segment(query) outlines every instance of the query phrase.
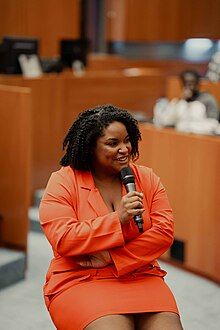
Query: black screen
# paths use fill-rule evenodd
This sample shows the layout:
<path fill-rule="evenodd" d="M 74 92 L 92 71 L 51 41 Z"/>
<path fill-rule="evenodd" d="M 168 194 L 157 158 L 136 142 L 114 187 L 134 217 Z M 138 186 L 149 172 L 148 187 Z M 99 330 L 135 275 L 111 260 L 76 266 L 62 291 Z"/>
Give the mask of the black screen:
<path fill-rule="evenodd" d="M 20 74 L 21 70 L 20 65 L 18 60 L 18 56 L 22 54 L 29 55 L 35 54 L 38 55 L 38 53 L 39 43 L 37 38 L 7 36 L 3 38 L 3 42 L 0 46 L 0 71 L 1 73 L 10 74 Z"/>
<path fill-rule="evenodd" d="M 60 41 L 60 52 L 61 60 L 62 64 L 66 67 L 72 67 L 73 62 L 77 60 L 81 61 L 85 67 L 87 63 L 87 56 L 89 48 L 89 43 L 87 39 L 64 39 Z"/>

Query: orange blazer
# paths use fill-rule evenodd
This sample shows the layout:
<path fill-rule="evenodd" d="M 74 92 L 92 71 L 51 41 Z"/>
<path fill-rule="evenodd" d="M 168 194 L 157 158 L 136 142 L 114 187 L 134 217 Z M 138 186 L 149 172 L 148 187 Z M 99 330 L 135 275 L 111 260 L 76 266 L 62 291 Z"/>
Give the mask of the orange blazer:
<path fill-rule="evenodd" d="M 70 167 L 63 167 L 58 171 L 53 173 L 50 178 L 40 205 L 39 211 L 41 224 L 44 232 L 53 249 L 54 255 L 47 273 L 44 289 L 45 296 L 53 295 L 63 289 L 87 278 L 94 276 L 104 278 L 121 278 L 146 274 L 151 274 L 162 276 L 166 274 L 159 266 L 156 260 L 161 255 L 169 248 L 173 241 L 173 220 L 172 211 L 165 190 L 158 177 L 147 167 L 131 164 L 135 177 L 137 191 L 142 191 L 144 195 L 143 203 L 145 210 L 143 214 L 144 226 L 144 232 L 140 234 L 132 218 L 126 225 L 121 225 L 117 213 L 109 211 L 98 190 L 95 186 L 91 173 L 75 170 Z M 113 264 L 100 269 L 83 268 L 75 263 L 77 256 L 91 254 L 105 249 L 110 252 Z M 122 184 L 122 195 L 126 195 L 126 191 Z"/>

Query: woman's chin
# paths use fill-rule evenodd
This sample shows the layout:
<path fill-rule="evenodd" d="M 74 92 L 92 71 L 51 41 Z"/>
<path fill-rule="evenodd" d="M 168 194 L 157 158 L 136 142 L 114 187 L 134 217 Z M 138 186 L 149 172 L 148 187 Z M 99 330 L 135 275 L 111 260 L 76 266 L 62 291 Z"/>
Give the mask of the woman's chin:
<path fill-rule="evenodd" d="M 129 166 L 129 161 L 125 161 L 127 162 L 120 162 L 118 165 L 119 172 L 124 168 Z"/>

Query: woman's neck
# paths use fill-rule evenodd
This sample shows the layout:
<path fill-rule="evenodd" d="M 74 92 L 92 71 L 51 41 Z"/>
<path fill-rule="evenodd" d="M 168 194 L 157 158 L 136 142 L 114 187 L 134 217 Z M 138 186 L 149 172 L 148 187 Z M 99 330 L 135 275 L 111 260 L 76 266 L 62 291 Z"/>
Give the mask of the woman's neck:
<path fill-rule="evenodd" d="M 120 182 L 120 179 L 119 174 L 110 175 L 105 173 L 98 173 L 92 172 L 93 178 L 96 184 L 101 184 L 99 185 L 108 184 L 112 184 Z"/>

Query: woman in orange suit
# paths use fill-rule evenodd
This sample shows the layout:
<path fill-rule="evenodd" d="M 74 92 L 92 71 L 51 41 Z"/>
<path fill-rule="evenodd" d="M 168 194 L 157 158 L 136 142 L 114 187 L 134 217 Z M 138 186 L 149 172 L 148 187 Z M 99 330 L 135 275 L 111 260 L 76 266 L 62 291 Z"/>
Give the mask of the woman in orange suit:
<path fill-rule="evenodd" d="M 61 161 L 61 169 L 53 173 L 49 181 L 40 205 L 40 217 L 43 230 L 52 247 L 54 255 L 47 273 L 44 288 L 45 301 L 53 322 L 58 330 L 114 330 L 149 329 L 176 330 L 182 328 L 175 300 L 170 290 L 164 281 L 165 271 L 161 269 L 156 259 L 162 255 L 170 246 L 173 240 L 173 217 L 166 193 L 159 179 L 150 168 L 135 165 L 134 161 L 138 158 L 138 146 L 141 136 L 136 120 L 126 111 L 110 105 L 104 105 L 82 112 L 73 123 L 66 136 L 63 143 L 65 154 Z M 120 178 L 121 170 L 129 166 L 135 176 L 136 191 L 127 192 Z M 139 232 L 134 220 L 136 215 L 141 215 L 143 220 L 143 233 Z"/>

